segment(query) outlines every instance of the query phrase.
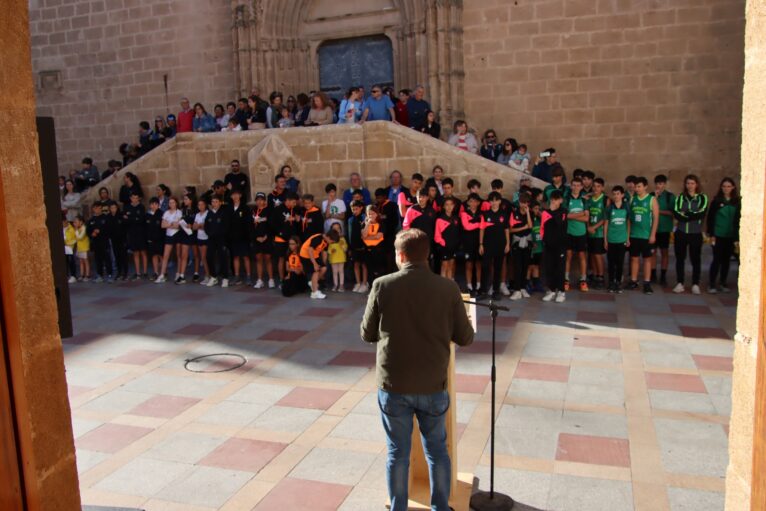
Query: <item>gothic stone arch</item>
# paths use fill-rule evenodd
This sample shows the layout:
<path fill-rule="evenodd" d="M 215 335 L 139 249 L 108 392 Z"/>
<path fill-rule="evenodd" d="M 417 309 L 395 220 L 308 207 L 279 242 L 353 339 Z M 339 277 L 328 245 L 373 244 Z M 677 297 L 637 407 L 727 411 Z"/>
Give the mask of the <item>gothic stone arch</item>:
<path fill-rule="evenodd" d="M 272 90 L 279 90 L 287 94 L 295 94 L 319 88 L 318 58 L 317 51 L 322 42 L 333 39 L 383 34 L 392 39 L 394 55 L 394 80 L 398 87 L 412 87 L 418 84 L 426 85 L 428 98 L 443 125 L 449 125 L 455 119 L 464 117 L 464 75 L 462 29 L 463 0 L 232 0 L 232 33 L 235 65 L 237 72 L 238 89 L 241 95 L 248 95 L 256 85 L 265 96 Z"/>

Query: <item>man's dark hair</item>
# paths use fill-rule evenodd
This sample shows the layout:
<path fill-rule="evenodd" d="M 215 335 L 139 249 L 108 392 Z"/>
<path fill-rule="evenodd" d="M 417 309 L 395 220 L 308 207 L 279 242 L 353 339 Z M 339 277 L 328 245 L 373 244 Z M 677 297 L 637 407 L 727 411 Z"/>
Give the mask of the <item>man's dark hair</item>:
<path fill-rule="evenodd" d="M 634 181 L 634 184 L 643 184 L 644 186 L 648 186 L 648 181 L 645 177 L 641 176 L 637 177 L 636 177 Z"/>
<path fill-rule="evenodd" d="M 524 193 L 529 194 L 531 195 L 532 189 L 532 188 L 526 185 L 522 185 L 519 189 L 519 196 Z"/>
<path fill-rule="evenodd" d="M 417 191 L 417 196 L 418 198 L 423 197 L 428 197 L 428 188 L 422 188 Z"/>
<path fill-rule="evenodd" d="M 478 194 L 474 193 L 470 193 L 468 197 L 467 196 L 467 201 L 474 200 L 475 200 L 480 203 L 481 203 L 482 199 L 481 198 Z"/>
<path fill-rule="evenodd" d="M 386 189 L 382 188 L 378 188 L 376 189 L 375 190 L 374 195 L 376 198 L 379 197 L 387 197 L 388 195 Z"/>
<path fill-rule="evenodd" d="M 337 243 L 340 239 L 340 235 L 336 230 L 332 229 L 330 229 L 326 234 L 326 235 L 333 243 Z"/>
<path fill-rule="evenodd" d="M 329 193 L 331 191 L 337 191 L 337 187 L 334 183 L 330 183 L 325 186 L 325 193 Z"/>
<path fill-rule="evenodd" d="M 351 196 L 360 195 L 358 196 L 364 197 L 363 191 L 360 189 L 353 189 L 351 192 Z"/>
<path fill-rule="evenodd" d="M 518 149 L 524 148 L 526 150 L 528 149 L 527 145 L 523 143 L 518 146 L 520 148 Z"/>
<path fill-rule="evenodd" d="M 449 185 L 454 187 L 454 181 L 450 178 L 446 178 L 442 180 L 442 185 Z"/>
<path fill-rule="evenodd" d="M 585 170 L 582 175 L 583 178 L 588 178 L 592 180 L 594 180 L 596 176 L 594 172 L 590 170 Z"/>
<path fill-rule="evenodd" d="M 423 262 L 428 260 L 431 241 L 428 235 L 421 230 L 417 229 L 402 230 L 397 234 L 394 245 L 396 251 L 404 254 L 410 262 Z"/>
<path fill-rule="evenodd" d="M 467 184 L 467 188 L 470 190 L 472 188 L 478 186 L 480 189 L 481 187 L 481 183 L 476 179 L 470 179 Z"/>
<path fill-rule="evenodd" d="M 502 200 L 502 196 L 499 192 L 495 191 L 492 191 L 488 196 L 488 200 L 491 201 L 498 200 Z"/>
<path fill-rule="evenodd" d="M 605 182 L 603 178 L 599 177 L 595 178 L 593 180 L 594 183 L 597 183 L 603 186 L 605 185 Z"/>
<path fill-rule="evenodd" d="M 572 174 L 573 178 L 582 178 L 582 177 L 585 173 L 585 171 L 579 168 L 578 168 L 574 170 Z"/>
<path fill-rule="evenodd" d="M 86 157 L 82 159 L 82 164 L 91 165 L 93 164 L 93 162 L 92 158 L 88 157 Z"/>
<path fill-rule="evenodd" d="M 637 177 L 634 175 L 627 175 L 624 181 L 626 184 L 629 183 L 635 184 L 636 182 Z"/>
<path fill-rule="evenodd" d="M 364 204 L 362 201 L 354 200 L 356 201 L 352 201 L 350 204 L 351 207 L 355 207 L 364 208 Z"/>
<path fill-rule="evenodd" d="M 559 190 L 555 190 L 551 192 L 550 196 L 550 200 L 559 200 L 563 199 L 563 193 Z"/>
<path fill-rule="evenodd" d="M 563 166 L 557 163 L 557 164 L 553 165 L 551 171 L 551 176 L 554 177 L 561 177 L 563 178 L 565 174 Z"/>
<path fill-rule="evenodd" d="M 612 187 L 612 192 L 618 191 L 619 192 L 623 194 L 625 193 L 625 189 L 620 185 L 616 185 Z"/>
<path fill-rule="evenodd" d="M 663 183 L 667 183 L 667 176 L 663 174 L 657 174 L 659 175 L 655 176 L 654 181 L 655 184 Z"/>
<path fill-rule="evenodd" d="M 298 194 L 294 192 L 290 191 L 288 191 L 285 196 L 285 201 L 290 200 L 298 200 L 299 198 Z"/>
<path fill-rule="evenodd" d="M 534 197 L 537 197 L 543 193 L 543 190 L 539 188 L 531 188 L 530 193 L 534 199 Z"/>
<path fill-rule="evenodd" d="M 283 98 L 283 96 L 281 92 L 279 91 L 273 91 L 270 95 L 269 97 L 270 103 L 274 103 L 274 100 L 277 98 Z"/>
<path fill-rule="evenodd" d="M 502 180 L 500 179 L 495 179 L 491 181 L 491 186 L 492 190 L 500 189 L 504 189 L 504 184 Z"/>
<path fill-rule="evenodd" d="M 150 130 L 151 128 L 150 124 L 146 121 L 141 121 L 139 124 L 140 127 L 145 130 Z"/>
<path fill-rule="evenodd" d="M 529 194 L 525 192 L 519 195 L 518 202 L 521 204 L 525 203 L 527 204 L 531 202 L 531 198 Z"/>
<path fill-rule="evenodd" d="M 237 105 L 233 101 L 229 101 L 226 105 L 226 108 L 230 107 L 228 106 L 233 106 L 236 110 Z"/>
<path fill-rule="evenodd" d="M 545 152 L 547 152 L 551 154 L 551 155 L 556 153 L 556 149 L 552 147 L 545 149 L 544 153 Z"/>
<path fill-rule="evenodd" d="M 424 181 L 422 174 L 416 172 L 412 175 L 411 180 L 416 181 Z"/>
<path fill-rule="evenodd" d="M 282 174 L 277 174 L 274 179 L 274 182 L 277 183 L 279 179 L 284 179 L 286 180 L 285 176 Z"/>
<path fill-rule="evenodd" d="M 149 203 L 150 205 L 154 203 L 159 204 L 159 199 L 156 197 L 151 197 L 149 201 Z"/>
<path fill-rule="evenodd" d="M 582 180 L 581 177 L 577 176 L 579 177 L 575 177 L 572 179 L 572 183 L 578 183 L 582 184 Z"/>
<path fill-rule="evenodd" d="M 313 202 L 315 199 L 314 195 L 312 194 L 306 193 L 308 194 L 304 194 L 302 197 L 303 200 L 308 200 Z"/>
<path fill-rule="evenodd" d="M 406 88 L 404 89 L 399 90 L 398 94 L 405 94 L 409 96 L 411 94 L 411 90 Z"/>
<path fill-rule="evenodd" d="M 237 159 L 233 159 L 230 163 L 231 164 L 235 164 L 233 163 L 240 164 L 240 161 Z"/>

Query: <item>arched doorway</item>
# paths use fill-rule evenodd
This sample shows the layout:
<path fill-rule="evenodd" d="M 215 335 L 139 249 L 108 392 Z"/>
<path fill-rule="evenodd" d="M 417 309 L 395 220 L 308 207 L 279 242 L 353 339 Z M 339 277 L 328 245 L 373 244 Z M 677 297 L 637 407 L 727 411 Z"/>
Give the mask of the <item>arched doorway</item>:
<path fill-rule="evenodd" d="M 363 86 L 368 94 L 373 84 L 385 86 L 393 86 L 394 80 L 393 47 L 390 39 L 383 35 L 331 40 L 323 43 L 318 49 L 318 56 L 320 89 L 333 98 L 341 99 L 346 91 L 353 86 Z"/>

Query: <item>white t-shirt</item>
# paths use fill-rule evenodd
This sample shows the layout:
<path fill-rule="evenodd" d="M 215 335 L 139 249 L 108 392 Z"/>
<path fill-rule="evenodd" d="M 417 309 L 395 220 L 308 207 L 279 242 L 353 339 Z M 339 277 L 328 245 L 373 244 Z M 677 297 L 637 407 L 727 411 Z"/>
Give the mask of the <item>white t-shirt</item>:
<path fill-rule="evenodd" d="M 346 206 L 343 200 L 337 197 L 330 206 L 330 214 L 333 215 L 342 214 L 346 213 Z M 324 231 L 328 233 L 333 223 L 339 223 L 343 226 L 343 221 L 335 218 L 331 218 L 329 219 L 325 219 L 324 226 Z M 321 207 L 321 211 L 324 217 L 328 204 L 328 200 L 324 200 Z"/>
<path fill-rule="evenodd" d="M 200 224 L 204 225 L 205 221 L 208 211 L 203 212 L 199 212 L 195 215 L 194 224 Z M 208 236 L 203 229 L 197 229 L 197 239 L 202 240 L 207 240 Z"/>
<path fill-rule="evenodd" d="M 174 213 L 170 210 L 165 211 L 162 218 L 164 222 L 171 224 L 180 222 L 182 218 L 182 212 L 177 208 Z M 166 228 L 166 236 L 173 236 L 179 232 L 180 228 Z"/>

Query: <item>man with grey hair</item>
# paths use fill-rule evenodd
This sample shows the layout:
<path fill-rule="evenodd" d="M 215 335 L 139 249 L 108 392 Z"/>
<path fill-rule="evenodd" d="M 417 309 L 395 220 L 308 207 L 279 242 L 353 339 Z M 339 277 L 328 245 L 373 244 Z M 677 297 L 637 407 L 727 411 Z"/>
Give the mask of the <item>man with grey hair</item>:
<path fill-rule="evenodd" d="M 360 328 L 363 341 L 377 344 L 377 373 L 378 401 L 388 445 L 387 480 L 392 511 L 406 511 L 408 502 L 408 481 L 413 417 L 417 417 L 431 480 L 431 510 L 448 511 L 451 480 L 451 463 L 447 449 L 446 414 L 451 405 L 447 385 L 451 340 L 462 347 L 473 343 L 474 332 L 468 318 L 457 283 L 432 273 L 428 265 L 430 239 L 422 230 L 411 229 L 399 233 L 394 240 L 398 272 L 375 279 Z"/>
<path fill-rule="evenodd" d="M 352 201 L 352 197 L 355 191 L 360 191 L 363 197 L 363 201 L 366 206 L 371 204 L 371 196 L 369 190 L 363 186 L 362 177 L 358 172 L 352 172 L 349 177 L 349 183 L 350 187 L 344 191 L 342 198 L 348 210 Z"/>
<path fill-rule="evenodd" d="M 180 101 L 181 110 L 177 116 L 177 133 L 188 132 L 192 132 L 193 128 L 194 110 L 190 106 L 190 100 L 186 97 L 182 97 Z"/>
<path fill-rule="evenodd" d="M 409 124 L 411 128 L 418 129 L 426 123 L 427 119 L 427 114 L 431 109 L 430 104 L 424 99 L 425 89 L 423 85 L 417 85 L 407 102 L 407 107 Z"/>

